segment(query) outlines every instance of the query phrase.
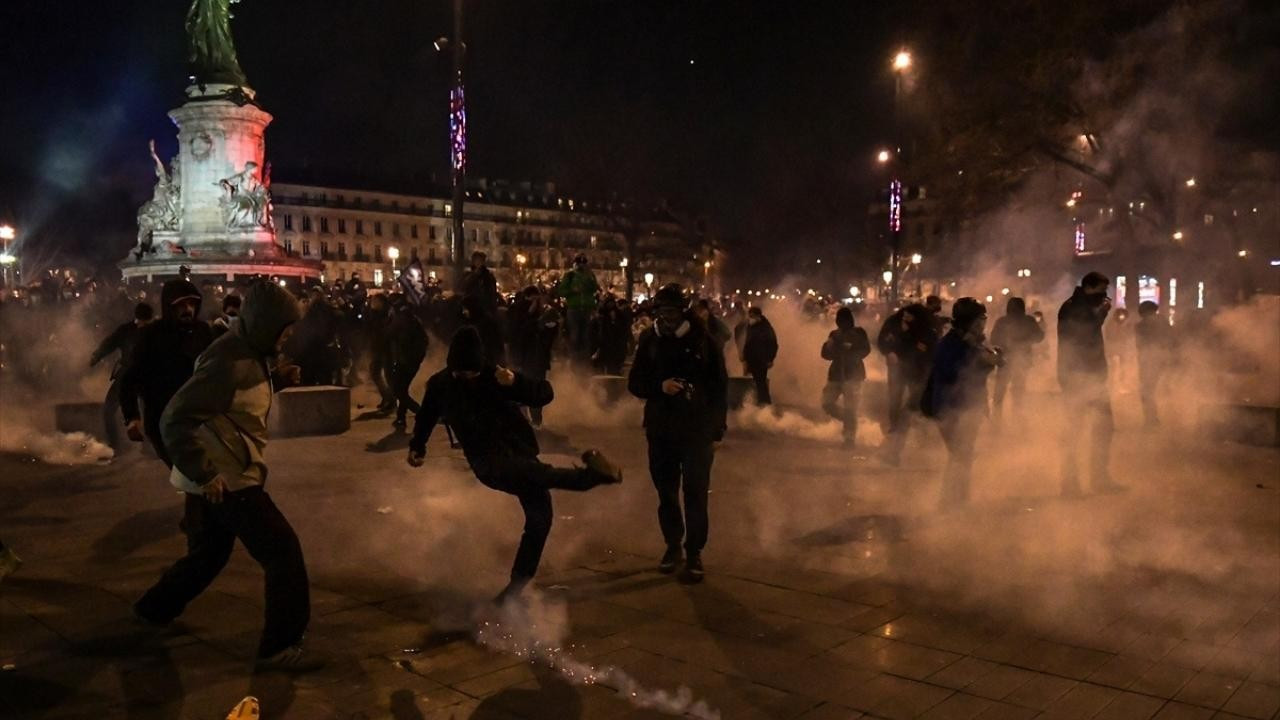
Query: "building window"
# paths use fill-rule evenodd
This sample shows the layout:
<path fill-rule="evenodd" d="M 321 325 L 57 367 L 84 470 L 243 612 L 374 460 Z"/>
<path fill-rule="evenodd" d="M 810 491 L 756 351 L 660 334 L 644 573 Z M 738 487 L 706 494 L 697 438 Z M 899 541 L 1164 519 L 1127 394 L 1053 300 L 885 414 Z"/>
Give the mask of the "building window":
<path fill-rule="evenodd" d="M 374 235 L 380 237 L 382 236 L 382 226 L 381 221 L 374 221 Z"/>
<path fill-rule="evenodd" d="M 383 258 L 382 253 L 382 246 L 379 244 L 375 244 L 374 249 L 374 262 L 382 262 Z"/>
<path fill-rule="evenodd" d="M 364 229 L 363 220 L 356 220 L 355 233 L 358 235 L 364 235 Z"/>
<path fill-rule="evenodd" d="M 393 223 L 392 228 L 392 237 L 400 237 L 400 223 Z"/>
<path fill-rule="evenodd" d="M 447 217 L 451 216 L 452 212 L 452 207 L 451 203 L 445 203 L 443 211 L 445 216 Z"/>
<path fill-rule="evenodd" d="M 328 218 L 322 217 L 320 220 L 320 231 L 323 233 L 329 233 L 329 227 Z"/>
<path fill-rule="evenodd" d="M 284 230 L 293 230 L 293 219 L 291 214 L 284 214 Z"/>
<path fill-rule="evenodd" d="M 330 252 L 328 243 L 321 240 L 320 247 L 322 257 L 328 258 Z"/>
<path fill-rule="evenodd" d="M 360 196 L 356 196 L 353 201 L 353 206 L 357 208 L 362 207 L 362 199 Z"/>
<path fill-rule="evenodd" d="M 311 254 L 310 241 L 305 239 L 302 242 L 302 254 L 305 256 L 310 256 Z"/>
<path fill-rule="evenodd" d="M 311 217 L 307 216 L 303 216 L 302 221 L 302 232 L 312 232 L 312 221 Z"/>
<path fill-rule="evenodd" d="M 355 254 L 358 259 L 362 258 L 364 254 L 363 247 L 362 243 L 356 243 L 355 248 Z"/>
<path fill-rule="evenodd" d="M 419 239 L 419 232 L 417 224 L 410 224 L 410 235 L 412 239 Z"/>
<path fill-rule="evenodd" d="M 417 260 L 419 256 L 419 246 L 412 246 L 410 249 L 410 261 Z"/>
<path fill-rule="evenodd" d="M 339 234 L 346 234 L 347 228 L 345 219 L 340 218 L 337 222 L 337 230 Z"/>
<path fill-rule="evenodd" d="M 376 287 L 381 287 L 384 281 L 384 276 L 382 268 L 375 268 L 373 272 L 373 282 Z"/>
<path fill-rule="evenodd" d="M 436 248 L 430 246 L 429 251 L 429 256 L 428 260 L 429 264 L 437 264 L 437 255 Z"/>
<path fill-rule="evenodd" d="M 435 225 L 429 225 L 429 240 L 433 241 L 437 239 L 437 230 Z"/>
<path fill-rule="evenodd" d="M 346 260 L 346 246 L 344 242 L 339 242 L 337 246 L 337 251 L 340 258 Z"/>
<path fill-rule="evenodd" d="M 291 254 L 293 250 L 292 238 L 285 237 L 284 246 L 287 254 Z"/>

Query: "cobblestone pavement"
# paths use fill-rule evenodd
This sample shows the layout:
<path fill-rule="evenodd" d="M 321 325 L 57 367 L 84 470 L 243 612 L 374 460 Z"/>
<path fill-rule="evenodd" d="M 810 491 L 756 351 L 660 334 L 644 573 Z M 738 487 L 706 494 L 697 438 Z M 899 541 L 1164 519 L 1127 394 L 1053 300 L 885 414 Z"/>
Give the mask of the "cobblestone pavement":
<path fill-rule="evenodd" d="M 767 431 L 733 431 L 716 456 L 707 582 L 689 587 L 654 571 L 660 546 L 642 439 L 632 410 L 550 418 L 543 454 L 561 465 L 590 445 L 619 456 L 628 473 L 623 486 L 559 496 L 535 617 L 568 659 L 623 672 L 640 688 L 633 699 L 604 684 L 579 685 L 544 664 L 479 646 L 469 638 L 475 615 L 502 585 L 521 523 L 515 500 L 480 487 L 441 435 L 433 439 L 428 467 L 414 472 L 402 463 L 406 438 L 361 410 L 344 436 L 273 441 L 269 490 L 300 533 L 312 579 L 314 618 L 308 644 L 335 660 L 322 672 L 293 679 L 248 672 L 261 620 L 262 574 L 241 548 L 218 580 L 167 633 L 139 630 L 130 623 L 129 605 L 185 547 L 177 526 L 181 505 L 158 462 L 134 452 L 104 466 L 53 467 L 12 456 L 0 457 L 0 529 L 27 564 L 0 585 L 0 708 L 6 718 L 220 718 L 245 694 L 260 697 L 266 718 L 665 718 L 640 703 L 665 690 L 671 702 L 700 701 L 724 718 L 1077 718 L 1280 718 L 1280 455 L 1276 451 L 1121 430 L 1116 474 L 1129 492 L 1059 500 L 1042 433 L 1020 426 L 984 438 L 971 508 L 943 514 L 934 510 L 942 454 L 934 447 L 910 450 L 901 468 L 892 469 L 813 437 L 799 415 Z"/>

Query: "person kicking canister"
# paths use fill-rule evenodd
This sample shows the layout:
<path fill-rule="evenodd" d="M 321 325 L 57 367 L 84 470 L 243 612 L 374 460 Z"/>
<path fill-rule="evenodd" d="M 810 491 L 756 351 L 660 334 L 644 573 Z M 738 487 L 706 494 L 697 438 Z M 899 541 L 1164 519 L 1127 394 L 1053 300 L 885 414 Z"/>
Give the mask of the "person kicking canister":
<path fill-rule="evenodd" d="M 516 496 L 525 512 L 525 524 L 507 587 L 496 597 L 499 602 L 518 594 L 534 577 L 552 524 L 553 513 L 550 489 L 585 491 L 603 484 L 621 483 L 623 470 L 594 449 L 582 455 L 585 468 L 557 468 L 538 460 L 539 447 L 533 428 L 521 413 L 520 406 L 543 407 L 553 400 L 552 386 L 545 380 L 533 380 L 504 367 L 487 364 L 481 338 L 473 327 L 462 327 L 452 339 L 445 368 L 429 378 L 409 446 L 408 463 L 415 468 L 424 464 L 427 442 L 435 426 L 443 420 L 451 428 L 478 480 L 488 487 Z"/>

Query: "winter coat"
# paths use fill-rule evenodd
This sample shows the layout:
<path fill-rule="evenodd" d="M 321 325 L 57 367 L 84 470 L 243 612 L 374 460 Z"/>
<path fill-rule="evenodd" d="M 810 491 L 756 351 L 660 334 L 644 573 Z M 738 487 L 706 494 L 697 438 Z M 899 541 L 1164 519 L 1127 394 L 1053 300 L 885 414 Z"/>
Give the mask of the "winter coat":
<path fill-rule="evenodd" d="M 742 352 L 744 366 L 750 368 L 768 367 L 776 358 L 779 349 L 776 335 L 767 318 L 762 317 L 754 324 L 749 323 L 746 329 Z"/>
<path fill-rule="evenodd" d="M 867 333 L 861 327 L 839 328 L 831 332 L 821 348 L 821 355 L 823 359 L 830 361 L 827 377 L 828 382 L 842 383 L 847 382 L 860 382 L 866 379 L 864 360 L 870 353 L 871 349 Z"/>
<path fill-rule="evenodd" d="M 564 275 L 559 282 L 556 289 L 556 294 L 565 300 L 566 309 L 577 311 L 590 311 L 596 308 L 596 296 L 599 290 L 599 285 L 593 273 L 588 269 L 580 269 L 574 268 Z"/>
<path fill-rule="evenodd" d="M 987 411 L 987 379 L 994 365 L 984 361 L 983 356 L 986 351 L 968 340 L 958 330 L 953 330 L 945 335 L 938 345 L 931 372 L 922 401 L 922 409 L 927 416 L 940 417 L 957 412 L 980 409 L 984 415 Z"/>
<path fill-rule="evenodd" d="M 641 335 L 628 379 L 628 390 L 635 396 L 645 401 L 644 426 L 650 438 L 677 438 L 690 443 L 705 443 L 721 439 L 726 429 L 728 379 L 723 356 L 716 342 L 711 339 L 696 318 L 686 315 L 686 320 L 674 334 L 663 334 L 655 327 L 647 330 Z M 686 381 L 686 392 L 669 396 L 662 389 L 663 381 L 674 378 Z"/>
<path fill-rule="evenodd" d="M 491 314 L 495 313 L 498 305 L 498 294 L 496 277 L 488 267 L 483 267 L 468 271 L 463 278 L 461 285 L 461 295 L 465 298 L 474 298 L 486 313 Z"/>
<path fill-rule="evenodd" d="M 898 370 L 907 381 L 924 382 L 929 374 L 938 340 L 935 328 L 927 312 L 913 313 L 913 321 L 909 330 L 902 330 L 902 314 L 909 312 L 909 308 L 903 308 L 892 314 L 886 319 L 879 332 L 877 340 L 877 349 L 886 357 L 892 353 L 898 357 Z"/>
<path fill-rule="evenodd" d="M 1044 331 L 1032 316 L 1009 313 L 995 321 L 991 339 L 992 344 L 1002 350 L 1006 357 L 1018 360 L 1024 360 L 1030 357 L 1032 346 L 1043 341 Z"/>
<path fill-rule="evenodd" d="M 521 406 L 542 407 L 550 403 L 554 396 L 552 386 L 545 380 L 533 380 L 517 372 L 512 386 L 501 386 L 495 378 L 495 367 L 486 365 L 474 380 L 459 378 L 447 367 L 429 378 L 410 442 L 410 450 L 425 455 L 427 443 L 436 425 L 444 420 L 462 447 L 468 462 L 479 478 L 485 478 L 492 466 L 492 461 L 504 458 L 537 458 L 539 446 L 533 429 L 522 413 Z"/>
<path fill-rule="evenodd" d="M 593 318 L 589 326 L 589 345 L 601 369 L 620 367 L 625 361 L 630 340 L 630 321 L 626 314 L 618 308 L 603 310 Z"/>
<path fill-rule="evenodd" d="M 1076 379 L 1105 380 L 1109 373 L 1102 328 L 1107 314 L 1096 312 L 1097 305 L 1090 301 L 1081 288 L 1077 288 L 1072 297 L 1062 305 L 1058 314 L 1058 375 L 1061 383 L 1068 383 Z"/>
<path fill-rule="evenodd" d="M 232 491 L 265 483 L 268 471 L 262 454 L 267 442 L 267 419 L 273 392 L 268 360 L 275 355 L 277 340 L 285 328 L 299 320 L 302 311 L 294 298 L 278 285 L 263 281 L 248 288 L 238 326 L 218 339 L 200 356 L 193 375 L 171 399 L 161 419 L 161 431 L 175 468 L 170 481 L 184 492 L 199 493 L 201 487 L 220 475 Z"/>
<path fill-rule="evenodd" d="M 145 433 L 155 444 L 163 459 L 168 459 L 161 443 L 160 418 L 168 402 L 191 376 L 197 359 L 213 341 L 212 332 L 208 324 L 197 319 L 187 323 L 179 320 L 172 304 L 174 300 L 185 296 L 198 297 L 200 292 L 188 281 L 169 281 L 164 286 L 161 294 L 162 318 L 139 330 L 134 348 L 120 376 L 120 399 L 122 414 L 127 423 L 142 418 Z"/>
<path fill-rule="evenodd" d="M 402 304 L 392 313 L 386 332 L 386 342 L 392 365 L 420 365 L 426 355 L 429 344 L 428 336 L 412 308 L 407 304 Z"/>
<path fill-rule="evenodd" d="M 114 352 L 119 351 L 120 354 L 111 372 L 111 379 L 116 380 L 120 375 L 127 364 L 138 337 L 141 329 L 135 321 L 130 321 L 120 325 L 100 343 L 91 356 L 91 366 L 96 365 L 104 358 Z"/>

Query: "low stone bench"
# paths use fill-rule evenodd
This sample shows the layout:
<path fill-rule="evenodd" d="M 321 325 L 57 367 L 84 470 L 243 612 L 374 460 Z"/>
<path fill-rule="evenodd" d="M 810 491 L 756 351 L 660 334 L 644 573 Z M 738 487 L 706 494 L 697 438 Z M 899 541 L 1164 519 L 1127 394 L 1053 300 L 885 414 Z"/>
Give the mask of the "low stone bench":
<path fill-rule="evenodd" d="M 269 418 L 269 432 L 271 437 L 276 438 L 342 434 L 351 427 L 351 401 L 349 388 L 338 386 L 306 386 L 286 389 L 275 395 Z"/>
<path fill-rule="evenodd" d="M 1272 447 L 1280 447 L 1280 405 L 1272 405 L 1245 403 L 1205 403 L 1200 406 L 1198 419 L 1201 427 L 1210 437 L 1253 445 Z"/>

